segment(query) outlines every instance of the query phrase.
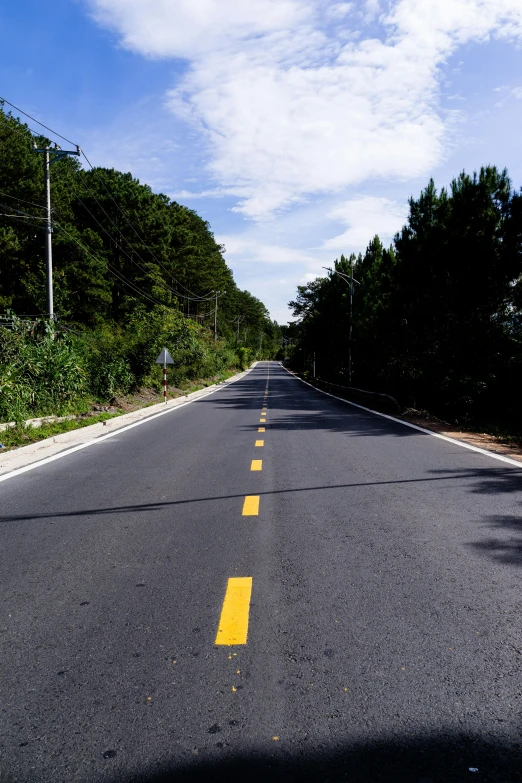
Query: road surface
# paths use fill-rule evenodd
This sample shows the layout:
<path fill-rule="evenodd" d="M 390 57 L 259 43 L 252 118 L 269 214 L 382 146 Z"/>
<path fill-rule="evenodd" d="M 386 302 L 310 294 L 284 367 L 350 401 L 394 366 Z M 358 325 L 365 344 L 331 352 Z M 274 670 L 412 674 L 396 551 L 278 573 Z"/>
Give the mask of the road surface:
<path fill-rule="evenodd" d="M 522 780 L 521 665 L 522 469 L 348 405 L 311 389 L 275 363 L 261 362 L 241 380 L 205 398 L 0 484 L 1 579 L 0 780 L 32 782 L 222 781 L 493 781 L 504 783 Z"/>

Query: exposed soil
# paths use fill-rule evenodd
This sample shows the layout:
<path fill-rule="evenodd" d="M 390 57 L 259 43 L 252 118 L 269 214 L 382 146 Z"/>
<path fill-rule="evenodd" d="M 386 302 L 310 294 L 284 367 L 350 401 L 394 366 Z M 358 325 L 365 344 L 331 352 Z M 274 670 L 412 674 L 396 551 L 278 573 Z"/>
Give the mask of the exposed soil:
<path fill-rule="evenodd" d="M 162 391 L 158 391 L 152 388 L 143 387 L 133 394 L 118 397 L 111 400 L 111 405 L 116 406 L 115 411 L 119 411 L 130 412 L 150 405 L 159 403 L 163 401 Z M 200 379 L 196 379 L 187 383 L 183 389 L 172 386 L 167 386 L 167 395 L 169 399 L 172 399 L 187 395 L 194 391 L 210 386 L 231 376 L 239 370 L 229 372 L 225 375 L 217 375 L 212 378 Z"/>

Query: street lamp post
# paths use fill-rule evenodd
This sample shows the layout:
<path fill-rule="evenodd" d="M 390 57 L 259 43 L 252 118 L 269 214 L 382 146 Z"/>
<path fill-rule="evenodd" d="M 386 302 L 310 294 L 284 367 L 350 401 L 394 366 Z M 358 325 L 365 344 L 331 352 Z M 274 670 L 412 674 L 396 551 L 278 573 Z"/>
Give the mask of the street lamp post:
<path fill-rule="evenodd" d="M 353 284 L 356 283 L 360 286 L 360 282 L 353 277 L 353 268 L 351 265 L 350 270 L 350 276 L 340 272 L 336 269 L 332 270 L 332 268 L 322 267 L 331 273 L 339 275 L 349 285 L 350 293 L 350 307 L 349 330 L 348 363 L 348 379 L 349 385 L 351 385 L 352 373 L 352 334 L 353 312 Z"/>

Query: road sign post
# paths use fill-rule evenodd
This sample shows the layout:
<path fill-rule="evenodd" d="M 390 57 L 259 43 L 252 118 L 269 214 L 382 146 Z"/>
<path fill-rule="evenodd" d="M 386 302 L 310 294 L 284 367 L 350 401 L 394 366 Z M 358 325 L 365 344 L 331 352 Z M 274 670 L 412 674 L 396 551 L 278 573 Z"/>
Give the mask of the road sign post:
<path fill-rule="evenodd" d="M 156 363 L 161 365 L 163 365 L 163 393 L 165 404 L 167 403 L 167 364 L 174 364 L 174 361 L 165 346 L 158 357 L 157 356 Z"/>

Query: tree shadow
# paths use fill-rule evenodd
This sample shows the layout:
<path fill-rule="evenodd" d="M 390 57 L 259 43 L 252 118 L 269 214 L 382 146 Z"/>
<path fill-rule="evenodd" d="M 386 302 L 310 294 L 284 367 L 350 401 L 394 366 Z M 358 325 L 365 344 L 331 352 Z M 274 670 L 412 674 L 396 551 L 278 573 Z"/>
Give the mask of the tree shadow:
<path fill-rule="evenodd" d="M 349 401 L 343 402 L 327 396 L 311 387 L 297 389 L 292 383 L 291 388 L 280 388 L 280 384 L 287 384 L 287 379 L 278 378 L 272 382 L 269 400 L 269 425 L 272 430 L 319 430 L 344 433 L 355 436 L 390 435 L 401 437 L 424 434 L 401 423 L 379 417 L 370 412 L 354 406 Z M 233 389 L 237 394 L 228 394 L 215 398 L 205 398 L 199 403 L 231 409 L 251 410 L 262 403 L 259 379 L 247 378 L 235 383 Z"/>
<path fill-rule="evenodd" d="M 518 517 L 514 516 L 491 515 L 483 518 L 483 523 L 489 527 L 502 533 L 515 533 L 509 537 L 490 537 L 478 542 L 468 544 L 469 547 L 480 554 L 487 556 L 500 564 L 522 567 L 522 515 Z"/>
<path fill-rule="evenodd" d="M 469 479 L 478 480 L 470 491 L 492 493 L 522 491 L 522 470 L 496 469 L 482 469 L 478 468 L 469 470 L 443 471 L 436 470 L 429 473 L 444 474 L 432 476 L 428 475 L 415 478 L 309 486 L 296 487 L 256 492 L 260 496 L 269 496 L 338 490 L 342 489 L 369 488 L 378 486 L 419 484 L 454 481 L 463 482 Z M 15 514 L 0 516 L 0 523 L 48 519 L 130 513 L 147 513 L 147 522 L 151 521 L 150 512 L 172 507 L 233 499 L 244 500 L 245 492 L 229 494 L 197 497 L 137 504 L 80 509 L 72 511 L 46 511 L 45 513 Z M 515 480 L 511 477 L 515 472 Z"/>
<path fill-rule="evenodd" d="M 483 467 L 455 469 L 433 469 L 428 472 L 440 478 L 445 477 L 465 479 L 469 491 L 475 494 L 485 494 L 492 495 L 519 492 L 522 500 L 522 463 L 520 467 L 511 466 L 492 468 Z"/>
<path fill-rule="evenodd" d="M 174 761 L 154 770 L 113 778 L 114 783 L 198 783 L 205 781 L 216 783 L 230 783 L 234 781 L 253 783 L 336 783 L 343 781 L 350 783 L 461 783 L 475 780 L 484 783 L 515 783 L 522 780 L 522 757 L 520 745 L 496 742 L 477 736 L 446 734 L 434 735 L 408 736 L 356 743 L 332 750 L 322 747 L 294 752 L 274 743 L 274 753 L 254 752 L 237 754 L 228 747 L 226 742 L 216 742 L 216 748 L 207 751 L 208 758 L 202 760 Z"/>

